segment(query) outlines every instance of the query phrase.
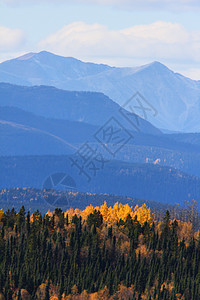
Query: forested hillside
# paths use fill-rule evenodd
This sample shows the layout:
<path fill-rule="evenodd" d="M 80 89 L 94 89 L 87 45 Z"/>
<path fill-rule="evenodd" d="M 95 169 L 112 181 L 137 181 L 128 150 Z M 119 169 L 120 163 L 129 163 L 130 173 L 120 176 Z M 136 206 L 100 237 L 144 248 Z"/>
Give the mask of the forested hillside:
<path fill-rule="evenodd" d="M 181 221 L 170 218 L 170 214 L 167 210 L 162 221 L 156 221 L 151 211 L 145 204 L 140 207 L 136 205 L 133 210 L 128 204 L 124 205 L 117 203 L 112 207 L 108 207 L 106 202 L 100 207 L 87 206 L 85 210 L 71 209 L 64 212 L 58 208 L 42 216 L 38 210 L 31 215 L 22 207 L 18 213 L 13 209 L 6 212 L 0 211 L 0 299 L 42 299 L 46 300 L 67 299 L 138 299 L 172 299 L 199 299 L 200 295 L 199 279 L 200 273 L 200 237 L 196 229 L 195 223 Z M 187 217 L 190 218 L 195 215 L 192 209 Z"/>

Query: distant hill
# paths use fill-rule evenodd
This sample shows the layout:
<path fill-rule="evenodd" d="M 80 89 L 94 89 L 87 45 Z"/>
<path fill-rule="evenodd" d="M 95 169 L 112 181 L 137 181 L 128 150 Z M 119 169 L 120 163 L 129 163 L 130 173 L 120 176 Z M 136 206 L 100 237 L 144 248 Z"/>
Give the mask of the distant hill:
<path fill-rule="evenodd" d="M 15 107 L 0 107 L 0 156 L 49 155 L 66 155 L 75 153 L 80 146 L 87 142 L 93 148 L 98 149 L 106 159 L 113 159 L 113 156 L 108 153 L 94 137 L 95 132 L 101 127 L 81 122 L 48 118 L 42 117 Z M 176 168 L 183 172 L 200 177 L 200 146 L 198 140 L 198 134 L 155 135 L 138 132 L 129 131 L 132 136 L 129 142 L 120 149 L 115 156 L 115 159 L 132 163 L 157 163 L 158 165 Z"/>
<path fill-rule="evenodd" d="M 97 131 L 98 127 L 87 123 L 64 120 L 50 119 L 38 116 L 14 107 L 0 107 L 0 145 L 1 143 L 0 151 L 0 155 L 28 155 L 67 154 L 74 153 L 79 145 L 91 139 L 93 134 Z"/>
<path fill-rule="evenodd" d="M 127 196 L 139 199 L 144 199 L 150 201 L 156 201 L 169 204 L 173 204 L 178 203 L 183 204 L 185 200 L 199 199 L 200 191 L 200 179 L 169 167 L 164 167 L 152 164 L 131 164 L 118 161 L 112 161 L 105 164 L 104 168 L 98 171 L 95 176 L 91 176 L 91 180 L 89 183 L 86 176 L 80 174 L 78 169 L 72 166 L 71 161 L 69 156 L 26 156 L 24 157 L 0 157 L 0 188 L 25 187 L 34 187 L 40 189 L 44 187 L 44 183 L 49 176 L 53 174 L 64 173 L 70 175 L 76 183 L 77 191 L 84 192 L 119 195 L 123 196 Z"/>
<path fill-rule="evenodd" d="M 188 143 L 194 146 L 193 147 L 194 149 L 195 145 L 198 145 L 199 147 L 200 143 L 200 133 L 173 133 L 175 134 L 170 134 L 167 136 L 171 139 L 176 140 L 174 141 Z"/>
<path fill-rule="evenodd" d="M 38 53 L 30 53 L 24 56 L 4 62 L 0 64 L 0 81 L 14 84 L 31 86 L 36 85 L 45 85 L 54 86 L 60 89 L 75 91 L 90 91 L 101 92 L 108 96 L 113 100 L 122 105 L 138 91 L 147 102 L 142 104 L 148 108 L 149 104 L 159 113 L 156 116 L 148 111 L 148 119 L 154 126 L 167 130 L 189 132 L 200 132 L 200 126 L 199 122 L 200 116 L 200 82 L 192 80 L 172 71 L 165 66 L 158 62 L 135 68 L 118 68 L 100 64 L 88 63 L 69 57 L 61 57 L 45 51 Z M 134 112 L 138 114 L 143 114 L 141 109 L 134 108 Z"/>
<path fill-rule="evenodd" d="M 0 107 L 15 107 L 35 114 L 47 118 L 58 119 L 82 122 L 94 125 L 102 126 L 112 117 L 116 118 L 123 126 L 134 131 L 139 129 L 141 132 L 153 134 L 161 134 L 161 132 L 147 121 L 133 114 L 128 115 L 130 120 L 132 118 L 136 125 L 136 127 L 129 122 L 123 115 L 127 113 L 122 108 L 122 114 L 120 106 L 114 102 L 102 93 L 86 92 L 71 92 L 57 89 L 57 88 L 45 86 L 35 87 L 26 87 L 18 86 L 2 83 L 0 83 Z M 20 122 L 23 124 L 23 117 Z"/>
<path fill-rule="evenodd" d="M 90 124 L 82 122 L 48 118 L 42 117 L 15 107 L 10 107 L 0 107 L 0 144 L 2 145 L 0 149 L 0 155 L 41 155 L 50 154 L 54 155 L 63 154 L 69 154 L 75 152 L 78 147 L 87 141 L 94 144 L 94 143 L 98 144 L 97 140 L 94 137 L 95 132 L 99 131 L 100 126 Z M 152 148 L 157 153 L 159 148 L 161 153 L 167 152 L 164 150 L 168 150 L 193 153 L 195 155 L 200 153 L 200 146 L 198 142 L 198 134 L 196 134 L 195 144 L 192 138 L 186 138 L 190 134 L 185 134 L 183 139 L 183 134 L 171 135 L 161 134 L 157 135 L 139 132 L 135 132 L 129 129 L 129 131 L 133 138 L 129 141 L 127 146 L 120 151 L 121 155 L 116 157 L 124 160 L 122 155 L 126 153 L 126 159 L 133 161 L 130 155 L 130 151 L 135 152 L 134 146 L 144 146 L 141 150 L 141 158 L 145 152 L 145 148 Z M 161 156 L 158 153 L 157 159 Z M 145 157 L 150 157 L 147 153 Z"/>

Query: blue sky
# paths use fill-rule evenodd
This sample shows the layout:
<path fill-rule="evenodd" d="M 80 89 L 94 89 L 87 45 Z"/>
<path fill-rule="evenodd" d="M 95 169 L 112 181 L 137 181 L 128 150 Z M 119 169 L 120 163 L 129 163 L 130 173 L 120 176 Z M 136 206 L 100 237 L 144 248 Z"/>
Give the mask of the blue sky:
<path fill-rule="evenodd" d="M 0 0 L 0 61 L 12 58 L 28 52 L 35 52 L 46 50 L 65 56 L 73 56 L 83 60 L 104 63 L 119 66 L 135 66 L 148 63 L 156 60 L 161 62 L 176 71 L 195 79 L 200 79 L 200 21 L 199 17 L 200 5 L 196 0 L 165 0 L 161 1 L 153 0 L 82 0 L 78 1 L 58 0 L 34 0 Z"/>

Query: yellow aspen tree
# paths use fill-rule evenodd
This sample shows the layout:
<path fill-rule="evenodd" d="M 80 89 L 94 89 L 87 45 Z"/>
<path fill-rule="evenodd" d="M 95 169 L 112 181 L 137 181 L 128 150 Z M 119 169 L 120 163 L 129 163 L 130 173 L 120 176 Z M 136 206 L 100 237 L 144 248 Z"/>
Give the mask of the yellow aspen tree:
<path fill-rule="evenodd" d="M 4 215 L 4 213 L 3 209 L 0 209 L 0 223 Z"/>
<path fill-rule="evenodd" d="M 103 218 L 103 222 L 106 223 L 109 221 L 109 217 L 110 215 L 108 209 L 107 203 L 105 200 L 103 205 L 101 205 L 100 210 L 101 215 L 102 213 Z"/>
<path fill-rule="evenodd" d="M 150 223 L 154 222 L 153 221 L 153 219 L 150 208 L 147 207 L 146 204 L 144 204 L 140 207 L 137 205 L 135 206 L 134 211 L 134 217 L 137 216 L 137 219 L 142 226 L 143 226 L 145 222 Z"/>

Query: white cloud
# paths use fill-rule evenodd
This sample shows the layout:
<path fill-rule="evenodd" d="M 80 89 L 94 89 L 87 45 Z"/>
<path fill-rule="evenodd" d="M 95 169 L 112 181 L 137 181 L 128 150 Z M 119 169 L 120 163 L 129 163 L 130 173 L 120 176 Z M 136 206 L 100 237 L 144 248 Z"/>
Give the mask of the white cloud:
<path fill-rule="evenodd" d="M 74 56 L 83 59 L 107 60 L 111 59 L 114 63 L 118 65 L 118 61 L 124 60 L 124 66 L 126 62 L 134 59 L 150 61 L 154 60 L 169 61 L 174 61 L 181 62 L 185 61 L 200 62 L 200 32 L 188 32 L 181 24 L 160 21 L 147 25 L 139 25 L 121 30 L 110 30 L 106 27 L 99 24 L 90 25 L 83 22 L 76 22 L 65 26 L 58 31 L 48 37 L 44 40 L 40 42 L 39 46 L 40 50 L 44 49 L 65 56 Z"/>
<path fill-rule="evenodd" d="M 150 9 L 155 9 L 178 10 L 182 10 L 191 9 L 193 10 L 197 8 L 200 8 L 200 4 L 199 0 L 0 0 L 0 2 L 8 4 L 15 4 L 14 5 L 23 3 L 28 4 L 37 4 L 43 2 L 59 4 L 60 3 L 64 3 L 68 4 L 75 3 L 80 4 L 78 3 L 85 4 L 89 4 L 106 5 L 127 9 L 143 9 L 141 10 Z"/>
<path fill-rule="evenodd" d="M 20 48 L 25 41 L 25 37 L 23 31 L 22 31 L 18 29 L 13 29 L 5 27 L 0 26 L 0 52 L 9 52 L 14 51 Z"/>

